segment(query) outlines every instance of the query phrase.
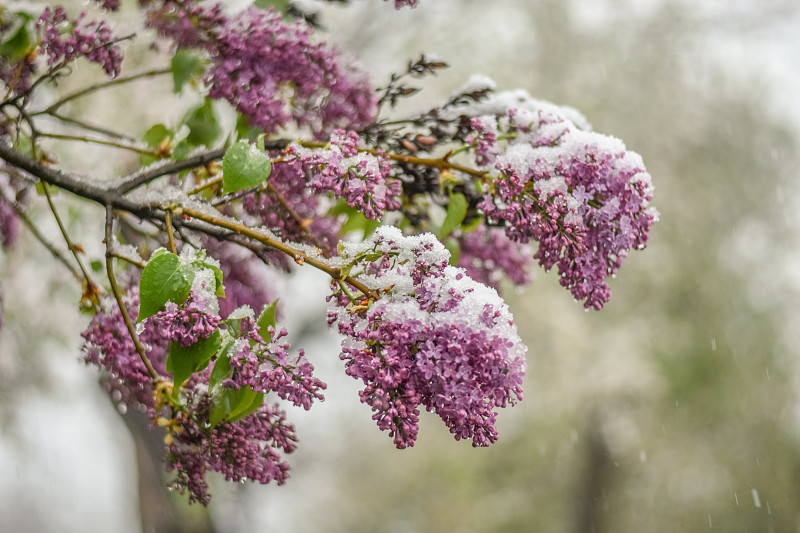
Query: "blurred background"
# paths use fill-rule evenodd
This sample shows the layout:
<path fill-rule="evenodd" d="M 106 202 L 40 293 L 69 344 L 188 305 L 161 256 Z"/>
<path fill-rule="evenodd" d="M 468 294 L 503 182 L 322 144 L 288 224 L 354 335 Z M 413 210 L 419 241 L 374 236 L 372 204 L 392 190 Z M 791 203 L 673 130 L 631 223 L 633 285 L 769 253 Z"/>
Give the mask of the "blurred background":
<path fill-rule="evenodd" d="M 526 88 L 533 96 L 580 109 L 599 132 L 618 137 L 643 157 L 656 187 L 653 203 L 661 213 L 646 251 L 631 254 L 611 285 L 614 297 L 602 312 L 585 312 L 550 274 L 542 273 L 523 291 L 505 291 L 530 357 L 524 402 L 499 414 L 500 441 L 488 449 L 474 449 L 466 442 L 455 442 L 437 418 L 424 416 L 417 446 L 401 452 L 374 425 L 368 408 L 357 401 L 358 383 L 345 376 L 337 357 L 338 339 L 324 328 L 326 279 L 304 271 L 281 287 L 287 327 L 329 386 L 326 402 L 309 411 L 290 410 L 301 444 L 290 458 L 294 476 L 285 486 L 230 486 L 215 478 L 210 508 L 187 507 L 178 496 L 149 490 L 143 446 L 96 383 L 96 373 L 78 361 L 81 331 L 87 320 L 71 310 L 80 295 L 63 273 L 29 265 L 24 256 L 47 256 L 25 237 L 16 251 L 0 258 L 6 320 L 0 333 L 0 515 L 9 531 L 245 531 L 257 528 L 291 532 L 519 532 L 800 531 L 800 269 L 800 150 L 800 8 L 795 1 L 629 0 L 421 0 L 417 9 L 394 11 L 391 1 L 355 0 L 348 6 L 307 3 L 318 10 L 333 42 L 357 55 L 378 86 L 422 52 L 442 58 L 452 67 L 418 84 L 425 89 L 399 110 L 409 114 L 446 99 L 475 72 L 494 78 L 500 90 Z M 86 104 L 131 112 L 122 91 Z M 120 162 L 103 153 L 80 164 L 112 168 Z M 142 124 L 159 116 L 142 106 Z M 73 225 L 87 225 L 86 214 L 74 213 Z"/>

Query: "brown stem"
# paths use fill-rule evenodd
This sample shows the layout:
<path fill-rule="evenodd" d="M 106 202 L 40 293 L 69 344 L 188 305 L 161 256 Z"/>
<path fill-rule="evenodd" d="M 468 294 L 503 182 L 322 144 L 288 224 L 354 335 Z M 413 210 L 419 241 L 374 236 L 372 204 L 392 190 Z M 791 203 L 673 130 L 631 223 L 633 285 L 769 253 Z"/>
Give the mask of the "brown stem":
<path fill-rule="evenodd" d="M 480 178 L 484 177 L 488 174 L 487 172 L 468 167 L 455 163 L 449 161 L 449 154 L 439 158 L 422 158 L 410 155 L 385 152 L 370 148 L 357 148 L 358 151 L 375 155 L 382 155 L 396 161 L 432 167 L 440 169 L 446 169 L 455 170 Z M 311 148 L 323 148 L 329 145 L 327 143 L 312 141 L 300 141 L 297 143 L 304 147 Z"/>
<path fill-rule="evenodd" d="M 334 280 L 342 280 L 371 298 L 378 299 L 379 297 L 376 292 L 350 276 L 342 277 L 339 270 L 312 256 L 286 243 L 248 227 L 243 224 L 207 214 L 197 210 L 183 207 L 180 213 L 218 227 L 224 228 L 245 236 L 282 252 L 289 256 L 298 264 L 308 264 L 326 273 Z"/>
<path fill-rule="evenodd" d="M 86 284 L 84 296 L 88 297 L 95 306 L 99 306 L 99 298 L 98 300 L 99 289 L 97 285 L 93 282 L 88 272 L 84 266 L 78 254 L 79 249 L 72 241 L 60 217 L 50 194 L 47 183 L 42 182 L 41 184 L 50 209 L 53 214 L 59 228 L 66 244 L 73 256 L 82 274 Z"/>
<path fill-rule="evenodd" d="M 174 230 L 172 222 L 172 210 L 167 209 L 165 213 L 165 222 L 168 238 L 168 243 L 170 252 L 177 255 L 174 234 Z"/>
<path fill-rule="evenodd" d="M 106 225 L 105 230 L 106 260 L 106 269 L 109 282 L 127 329 L 134 344 L 135 348 L 147 370 L 153 380 L 158 380 L 160 376 L 156 371 L 147 357 L 144 348 L 139 339 L 122 298 L 113 270 L 113 255 L 110 250 L 113 236 L 112 232 L 113 224 L 113 208 L 109 203 L 106 207 Z"/>

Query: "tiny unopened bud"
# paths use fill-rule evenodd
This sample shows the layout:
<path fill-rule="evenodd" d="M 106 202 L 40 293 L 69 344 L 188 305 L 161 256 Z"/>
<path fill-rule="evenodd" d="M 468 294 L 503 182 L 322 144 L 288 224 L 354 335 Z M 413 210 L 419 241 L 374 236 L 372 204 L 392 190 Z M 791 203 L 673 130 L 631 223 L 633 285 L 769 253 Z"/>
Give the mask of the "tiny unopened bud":
<path fill-rule="evenodd" d="M 406 139 L 402 139 L 401 143 L 403 147 L 412 152 L 414 152 L 418 151 L 418 146 L 411 141 Z"/>

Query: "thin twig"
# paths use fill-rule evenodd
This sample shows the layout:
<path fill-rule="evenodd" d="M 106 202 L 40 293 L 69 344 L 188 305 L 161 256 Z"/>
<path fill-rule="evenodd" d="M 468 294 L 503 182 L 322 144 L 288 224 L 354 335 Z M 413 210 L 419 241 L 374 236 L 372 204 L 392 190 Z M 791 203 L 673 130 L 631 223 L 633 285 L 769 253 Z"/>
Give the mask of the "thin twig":
<path fill-rule="evenodd" d="M 15 105 L 20 101 L 31 95 L 38 86 L 47 80 L 56 76 L 60 70 L 64 68 L 72 62 L 75 58 L 62 60 L 62 61 L 50 67 L 47 72 L 38 78 L 23 92 L 10 99 L 0 102 L 0 107 L 8 105 Z M 127 40 L 131 40 L 137 36 L 133 33 L 96 46 L 91 49 L 84 52 L 81 56 L 87 56 L 96 50 L 106 47 L 110 47 L 118 43 Z M 119 78 L 110 81 L 119 80 L 123 78 Z"/>
<path fill-rule="evenodd" d="M 423 158 L 415 156 L 390 152 L 385 152 L 370 148 L 359 147 L 356 151 L 374 155 L 387 157 L 392 160 L 442 169 L 456 170 L 463 173 L 480 178 L 487 176 L 488 172 L 468 167 L 449 161 L 449 157 L 453 154 L 448 154 L 439 158 Z M 299 145 L 308 148 L 323 148 L 328 147 L 329 143 L 314 141 L 297 141 Z"/>
<path fill-rule="evenodd" d="M 170 252 L 177 255 L 176 244 L 175 246 L 174 230 L 172 220 L 172 212 L 169 208 L 165 212 L 165 222 L 168 238 L 168 243 Z"/>
<path fill-rule="evenodd" d="M 220 175 L 213 177 L 202 183 L 198 185 L 187 193 L 188 196 L 192 196 L 204 190 L 217 184 L 222 182 L 223 177 L 221 173 Z"/>
<path fill-rule="evenodd" d="M 138 261 L 132 258 L 116 252 L 110 251 L 112 252 L 108 252 L 111 256 L 125 261 L 143 270 L 146 266 L 145 262 Z"/>
<path fill-rule="evenodd" d="M 122 298 L 113 270 L 113 255 L 111 251 L 113 220 L 113 208 L 109 203 L 106 207 L 105 241 L 106 249 L 106 269 L 109 282 L 127 329 L 134 344 L 135 348 L 147 370 L 153 380 L 158 380 L 160 377 L 145 354 L 145 350 L 139 339 Z"/>
<path fill-rule="evenodd" d="M 123 149 L 154 157 L 160 157 L 159 153 L 150 149 L 143 148 L 130 144 L 100 139 L 91 138 L 91 137 L 52 133 L 42 132 L 38 132 L 39 136 L 53 139 L 73 141 L 85 142 Z"/>
<path fill-rule="evenodd" d="M 57 101 L 44 110 L 34 113 L 35 114 L 49 114 L 53 115 L 58 109 L 68 102 L 99 90 L 136 80 L 170 73 L 172 69 L 157 69 L 108 80 L 98 83 L 66 96 Z"/>
<path fill-rule="evenodd" d="M 79 283 L 83 283 L 84 279 L 81 274 L 70 261 L 50 242 L 46 238 L 33 223 L 27 215 L 19 206 L 17 203 L 8 198 L 0 187 L 0 199 L 10 206 L 17 216 L 30 231 L 39 242 L 60 262 L 68 269 Z"/>
<path fill-rule="evenodd" d="M 227 148 L 224 147 L 200 152 L 186 159 L 178 161 L 165 160 L 165 161 L 148 166 L 122 178 L 115 187 L 114 192 L 120 195 L 125 194 L 142 185 L 163 176 L 206 165 L 211 162 L 222 158 Z"/>
<path fill-rule="evenodd" d="M 137 141 L 132 137 L 128 136 L 103 127 L 87 123 L 87 122 L 72 118 L 56 113 L 51 113 L 48 115 L 65 123 L 73 125 L 81 128 L 115 138 L 125 140 L 131 143 Z"/>
<path fill-rule="evenodd" d="M 215 226 L 227 229 L 262 243 L 289 256 L 298 264 L 308 264 L 326 273 L 334 280 L 342 280 L 360 291 L 371 298 L 379 299 L 378 294 L 359 281 L 349 276 L 343 277 L 338 268 L 332 267 L 323 261 L 284 242 L 248 227 L 243 224 L 218 217 L 187 207 L 181 207 L 181 213 Z"/>
<path fill-rule="evenodd" d="M 78 254 L 78 247 L 72 241 L 60 217 L 50 194 L 47 183 L 42 182 L 42 187 L 50 209 L 53 214 L 59 228 L 66 244 L 69 250 L 72 254 L 83 276 L 86 285 L 84 295 L 90 299 L 94 305 L 99 305 L 98 295 L 99 291 L 97 286 L 92 280 L 88 272 L 84 266 Z"/>

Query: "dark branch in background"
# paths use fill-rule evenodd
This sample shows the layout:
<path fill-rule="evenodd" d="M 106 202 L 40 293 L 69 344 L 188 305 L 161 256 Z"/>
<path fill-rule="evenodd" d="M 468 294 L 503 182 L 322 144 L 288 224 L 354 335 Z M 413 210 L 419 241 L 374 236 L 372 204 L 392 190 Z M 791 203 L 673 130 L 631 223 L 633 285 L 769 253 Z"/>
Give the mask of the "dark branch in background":
<path fill-rule="evenodd" d="M 60 107 L 73 100 L 89 94 L 95 91 L 122 84 L 135 80 L 171 73 L 171 68 L 152 70 L 131 75 L 112 79 L 85 88 L 81 90 L 66 96 L 60 99 L 42 111 L 32 113 L 32 115 L 47 114 L 54 115 Z"/>
<path fill-rule="evenodd" d="M 342 277 L 339 271 L 306 251 L 237 222 L 226 219 L 222 214 L 218 216 L 174 203 L 168 206 L 136 201 L 121 195 L 116 188 L 108 188 L 92 183 L 89 178 L 65 173 L 46 166 L 14 150 L 10 145 L 0 142 L 0 158 L 49 184 L 57 186 L 84 198 L 92 200 L 105 206 L 108 218 L 112 218 L 112 209 L 118 209 L 129 212 L 145 220 L 157 220 L 167 224 L 167 208 L 176 215 L 180 214 L 189 215 L 190 219 L 181 221 L 181 225 L 221 240 L 231 240 L 241 243 L 238 239 L 231 239 L 237 234 L 262 244 L 267 248 L 282 252 L 301 265 L 306 263 L 325 272 L 336 280 L 341 279 L 371 298 L 380 296 L 356 280 L 348 276 Z M 113 272 L 109 272 L 109 280 L 121 306 L 120 297 L 113 278 Z M 111 221 L 107 221 L 106 230 L 109 250 L 111 243 Z M 164 172 L 164 165 L 158 173 L 150 179 L 176 171 Z M 112 256 L 107 252 L 107 264 Z M 179 163 L 187 163 L 182 161 L 169 166 L 172 168 Z"/>
<path fill-rule="evenodd" d="M 401 82 L 404 78 L 411 77 L 419 79 L 425 76 L 435 74 L 436 70 L 448 67 L 447 63 L 437 60 L 428 60 L 423 53 L 418 60 L 409 62 L 406 71 L 399 74 L 395 73 L 391 75 L 390 80 L 386 87 L 377 89 L 381 94 L 378 103 L 379 112 L 384 104 L 388 103 L 393 109 L 400 98 L 407 97 L 416 93 L 421 89 L 414 87 L 405 85 Z"/>
<path fill-rule="evenodd" d="M 141 169 L 119 180 L 113 190 L 118 194 L 125 194 L 159 177 L 207 165 L 213 161 L 222 159 L 228 147 L 221 147 L 198 152 L 185 159 L 178 161 L 167 160 Z M 280 150 L 286 147 L 292 141 L 280 139 L 282 140 L 265 141 L 265 150 Z"/>

